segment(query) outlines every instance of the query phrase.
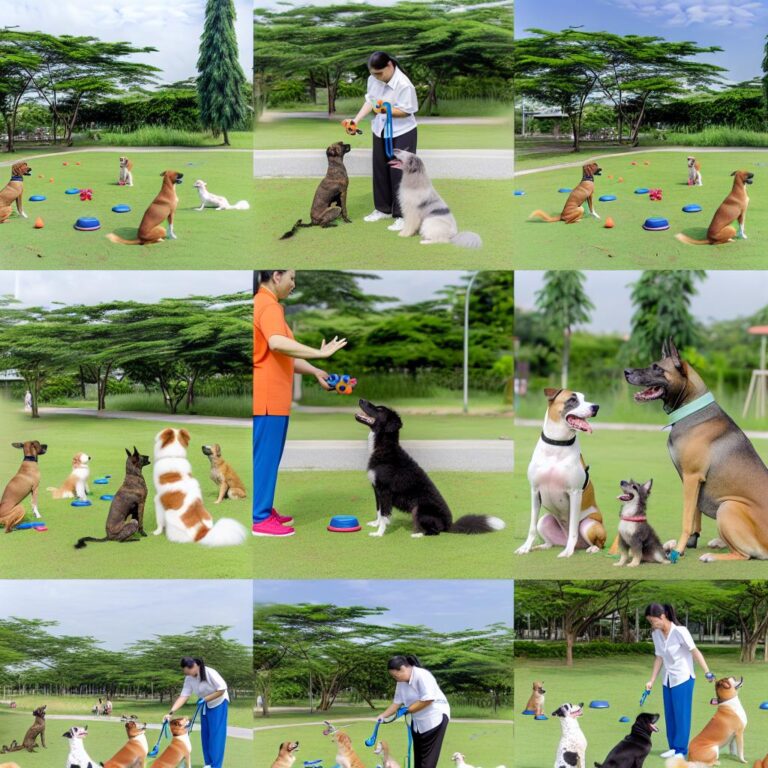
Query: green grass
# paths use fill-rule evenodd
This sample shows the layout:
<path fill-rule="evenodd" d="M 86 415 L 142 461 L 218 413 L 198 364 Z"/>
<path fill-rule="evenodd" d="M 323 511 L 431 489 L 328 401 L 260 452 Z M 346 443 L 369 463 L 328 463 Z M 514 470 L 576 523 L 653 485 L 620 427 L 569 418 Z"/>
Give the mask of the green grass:
<path fill-rule="evenodd" d="M 431 116 L 452 117 L 511 116 L 513 105 L 489 98 L 466 98 L 464 99 L 440 99 L 438 113 Z M 281 112 L 313 112 L 327 114 L 327 100 L 324 89 L 319 89 L 317 103 L 305 102 L 298 102 L 271 107 L 270 111 Z M 336 116 L 339 121 L 347 115 L 352 116 L 357 112 L 365 98 L 361 96 L 336 99 Z M 426 112 L 419 112 L 416 117 L 429 117 Z"/>
<path fill-rule="evenodd" d="M 768 137 L 767 133 L 737 128 L 713 126 L 697 131 L 664 132 L 664 144 L 709 147 L 768 147 Z"/>
<path fill-rule="evenodd" d="M 225 195 L 233 203 L 244 198 L 254 203 L 251 179 L 251 158 L 248 152 L 226 152 L 219 150 L 191 150 L 187 152 L 145 152 L 134 150 L 130 155 L 134 162 L 134 187 L 117 187 L 118 152 L 84 152 L 46 157 L 25 156 L 34 172 L 25 182 L 24 208 L 29 217 L 25 220 L 15 215 L 2 226 L 3 244 L 3 268 L 8 269 L 164 269 L 243 269 L 252 267 L 253 213 L 241 211 L 195 211 L 200 199 L 192 185 L 197 178 L 204 178 L 212 192 Z M 106 233 L 113 232 L 127 239 L 134 238 L 143 213 L 161 188 L 160 174 L 169 167 L 185 174 L 184 183 L 177 187 L 179 202 L 174 227 L 178 239 L 144 247 L 113 244 L 107 240 Z M 102 225 L 99 231 L 79 232 L 72 227 L 79 216 L 97 216 Z M 83 203 L 77 195 L 66 195 L 65 190 L 71 186 L 93 189 L 93 200 Z M 132 212 L 124 214 L 112 213 L 111 208 L 118 203 L 130 204 Z M 27 201 L 32 194 L 46 195 L 47 201 L 35 203 Z M 44 229 L 33 229 L 33 222 L 40 216 L 45 224 Z"/>
<path fill-rule="evenodd" d="M 608 144 L 601 142 L 583 142 L 581 151 L 577 153 L 573 152 L 569 142 L 550 142 L 544 143 L 539 140 L 529 140 L 516 137 L 515 150 L 515 170 L 519 171 L 565 163 L 583 163 L 596 156 L 600 157 L 604 155 L 617 154 L 633 151 L 632 147 L 625 145 Z M 521 179 L 518 183 L 524 183 L 526 179 Z"/>
<path fill-rule="evenodd" d="M 310 712 L 306 700 L 282 702 L 278 702 L 267 718 L 263 717 L 260 709 L 254 709 L 255 728 L 269 728 L 275 725 L 286 725 L 306 721 L 320 716 L 335 718 L 372 718 L 379 714 L 391 703 L 391 699 L 374 701 L 374 710 L 367 706 L 337 700 L 329 712 L 321 713 L 316 709 Z M 513 707 L 501 707 L 495 712 L 490 708 L 460 703 L 450 700 L 452 718 L 495 720 L 502 719 L 512 720 L 514 712 Z"/>
<path fill-rule="evenodd" d="M 219 147 L 226 148 L 223 142 L 223 136 L 213 137 L 211 134 L 157 126 L 147 126 L 131 132 L 109 131 L 98 131 L 99 139 L 85 138 L 82 143 L 83 145 L 147 147 L 176 146 L 195 147 Z M 229 148 L 253 148 L 253 133 L 249 131 L 236 131 L 229 134 L 230 143 Z"/>
<path fill-rule="evenodd" d="M 322 759 L 325 766 L 332 766 L 335 762 L 336 747 L 330 738 L 322 735 L 324 718 L 345 727 L 344 731 L 350 735 L 353 747 L 365 765 L 374 765 L 378 757 L 363 743 L 371 735 L 375 718 L 369 709 L 365 713 L 354 710 L 355 714 L 339 711 L 328 713 L 303 714 L 299 716 L 277 716 L 267 719 L 257 718 L 254 747 L 256 757 L 255 768 L 269 768 L 275 758 L 279 744 L 290 739 L 300 741 L 299 761 Z M 495 766 L 512 764 L 512 720 L 507 723 L 467 723 L 452 721 L 447 728 L 439 762 L 440 768 L 452 768 L 451 755 L 458 750 L 474 765 Z M 380 727 L 379 738 L 387 741 L 394 759 L 404 767 L 407 747 L 406 731 L 400 720 Z M 348 721 L 348 717 L 366 717 L 367 721 Z"/>
<path fill-rule="evenodd" d="M 447 535 L 411 539 L 412 526 L 408 515 L 395 511 L 388 532 L 382 538 L 372 538 L 365 523 L 375 518 L 375 505 L 372 489 L 364 472 L 317 472 L 284 472 L 277 480 L 276 507 L 281 513 L 293 516 L 297 534 L 285 540 L 258 539 L 256 548 L 255 577 L 272 579 L 339 578 L 509 578 L 511 569 L 512 535 L 509 529 L 479 536 Z M 511 476 L 503 473 L 431 472 L 431 477 L 450 506 L 455 518 L 471 513 L 495 515 L 511 523 L 509 499 Z M 332 514 L 356 515 L 363 526 L 363 531 L 350 534 L 334 534 L 327 532 L 326 527 Z"/>
<path fill-rule="evenodd" d="M 252 578 L 251 541 L 240 547 L 224 547 L 211 550 L 195 544 L 173 544 L 163 536 L 151 536 L 155 523 L 153 496 L 152 467 L 145 467 L 144 474 L 149 490 L 145 512 L 145 528 L 149 536 L 136 543 L 90 543 L 84 550 L 74 550 L 74 543 L 82 536 L 102 537 L 110 503 L 99 499 L 100 494 L 115 493 L 124 478 L 125 448 L 135 447 L 152 457 L 154 436 L 165 423 L 106 420 L 83 417 L 48 416 L 35 420 L 6 412 L 2 412 L 5 440 L 0 446 L 0 476 L 4 483 L 15 474 L 21 462 L 21 452 L 8 444 L 12 441 L 37 440 L 48 445 L 48 452 L 40 458 L 41 481 L 38 507 L 49 530 L 43 533 L 25 530 L 0 535 L 0 546 L 4 573 L 15 578 L 177 578 Z M 228 500 L 216 506 L 217 488 L 209 477 L 209 462 L 201 451 L 202 444 L 220 442 L 226 457 L 251 490 L 251 437 L 248 429 L 186 425 L 192 436 L 189 455 L 195 477 L 201 482 L 204 502 L 214 518 L 232 517 L 249 527 L 251 517 L 250 500 Z M 71 471 L 71 457 L 81 450 L 91 455 L 91 507 L 72 508 L 69 500 L 52 500 L 47 486 L 59 486 Z M 92 480 L 106 474 L 113 476 L 108 485 L 94 485 Z M 32 519 L 30 501 L 24 501 L 28 521 Z M 170 417 L 165 424 L 174 425 Z"/>
<path fill-rule="evenodd" d="M 596 181 L 596 195 L 617 194 L 616 202 L 601 203 L 595 200 L 595 206 L 602 220 L 587 217 L 574 225 L 527 220 L 533 210 L 540 209 L 558 216 L 567 196 L 557 191 L 561 187 L 574 187 L 581 177 L 578 169 L 553 170 L 518 178 L 516 187 L 525 191 L 525 195 L 512 198 L 513 213 L 508 217 L 516 233 L 512 256 L 515 269 L 540 268 L 543 253 L 549 256 L 548 267 L 560 269 L 704 268 L 710 265 L 719 269 L 754 269 L 765 267 L 764 243 L 768 235 L 768 201 L 760 192 L 762 167 L 768 165 L 768 156 L 743 151 L 702 155 L 703 187 L 687 187 L 686 150 L 675 153 L 647 153 L 601 160 L 602 174 Z M 732 187 L 731 172 L 738 169 L 755 171 L 755 185 L 750 190 L 752 200 L 746 222 L 747 239 L 717 247 L 687 245 L 676 240 L 674 234 L 682 232 L 693 238 L 703 238 L 714 213 Z M 646 218 L 660 216 L 669 219 L 670 230 L 658 232 L 646 232 L 641 227 Z M 637 187 L 659 188 L 663 189 L 663 202 L 650 202 L 648 195 L 634 195 Z M 689 203 L 699 203 L 704 211 L 694 214 L 683 213 L 680 208 Z M 602 225 L 608 215 L 615 221 L 615 228 L 607 229 Z"/>
<path fill-rule="evenodd" d="M 450 245 L 420 246 L 419 237 L 403 238 L 387 230 L 388 220 L 367 224 L 362 218 L 372 211 L 371 182 L 366 178 L 352 178 L 348 198 L 348 209 L 352 223 L 342 223 L 327 229 L 316 227 L 300 230 L 293 238 L 283 241 L 278 238 L 300 218 L 307 218 L 318 179 L 275 178 L 256 180 L 255 219 L 259 222 L 257 241 L 259 255 L 263 259 L 278 258 L 298 269 L 317 268 L 321 263 L 324 269 L 346 268 L 363 263 L 376 264 L 378 269 L 465 269 L 471 264 L 473 268 L 494 269 L 509 269 L 512 231 L 509 212 L 512 182 L 503 180 L 483 181 L 461 179 L 436 181 L 435 186 L 451 207 L 461 230 L 472 230 L 482 237 L 484 245 L 480 250 L 469 250 Z"/>
<path fill-rule="evenodd" d="M 183 402 L 178 408 L 178 414 L 192 414 L 202 416 L 244 418 L 250 418 L 252 414 L 252 395 L 222 395 L 214 397 L 197 397 L 192 409 L 188 410 Z M 155 413 L 168 413 L 160 394 L 135 393 L 122 395 L 109 395 L 106 401 L 107 411 L 135 411 Z M 84 400 L 66 399 L 60 401 L 45 403 L 43 407 L 47 405 L 78 408 L 96 408 L 97 400 Z M 173 418 L 169 412 L 167 418 Z"/>
<path fill-rule="evenodd" d="M 371 148 L 370 121 L 366 120 L 361 127 L 365 134 L 348 138 L 340 124 L 343 117 L 331 120 L 324 120 L 317 118 L 294 118 L 258 123 L 254 131 L 255 149 L 260 150 L 293 149 L 312 149 L 323 148 L 339 140 L 349 140 L 354 149 Z M 514 144 L 511 120 L 509 123 L 484 125 L 424 124 L 418 126 L 418 149 L 512 149 Z"/>
<path fill-rule="evenodd" d="M 668 748 L 664 722 L 661 685 L 657 682 L 643 709 L 639 708 L 639 698 L 650 675 L 653 659 L 650 654 L 646 659 L 632 656 L 576 660 L 572 668 L 565 667 L 564 661 L 539 661 L 517 660 L 515 666 L 516 712 L 522 712 L 530 694 L 532 680 L 543 680 L 546 691 L 545 713 L 550 717 L 548 721 L 536 721 L 531 717 L 518 716 L 515 725 L 515 768 L 540 768 L 553 763 L 561 733 L 559 721 L 550 714 L 564 702 L 585 702 L 585 711 L 580 724 L 588 741 L 586 765 L 592 766 L 595 761 L 601 762 L 612 748 L 630 731 L 631 723 L 618 723 L 620 716 L 628 716 L 632 722 L 640 711 L 660 713 L 660 732 L 652 737 L 653 749 L 645 765 L 662 765 L 658 755 Z M 749 765 L 765 756 L 766 748 L 764 737 L 766 713 L 758 709 L 768 685 L 768 668 L 765 664 L 745 665 L 738 662 L 738 651 L 726 656 L 717 656 L 713 669 L 718 676 L 732 675 L 746 678 L 739 697 L 746 711 L 749 722 L 745 738 L 745 756 Z M 704 727 L 715 712 L 709 702 L 714 690 L 697 667 L 697 676 L 693 699 L 692 738 Z M 592 709 L 587 706 L 593 699 L 607 699 L 610 705 L 608 709 Z M 721 766 L 737 766 L 739 762 L 724 750 L 721 755 Z"/>
<path fill-rule="evenodd" d="M 608 548 L 615 538 L 620 505 L 617 499 L 620 480 L 630 478 L 644 482 L 650 478 L 654 481 L 648 509 L 649 519 L 662 541 L 679 538 L 682 518 L 682 486 L 666 449 L 667 432 L 602 431 L 596 421 L 593 434 L 580 437 L 580 445 L 596 491 L 596 499 L 602 513 L 608 535 Z M 603 552 L 592 555 L 577 550 L 570 559 L 557 558 L 561 547 L 514 556 L 512 576 L 519 579 L 538 578 L 554 579 L 569 578 L 721 579 L 756 578 L 764 572 L 764 564 L 757 561 L 701 563 L 698 558 L 706 549 L 705 542 L 717 535 L 715 521 L 703 516 L 701 544 L 698 550 L 691 550 L 675 565 L 644 564 L 638 568 L 614 567 L 615 560 Z M 526 469 L 541 429 L 517 426 L 515 430 L 516 468 L 513 481 L 514 549 L 526 539 L 530 518 L 530 490 L 526 475 Z M 768 461 L 768 440 L 755 440 L 754 445 L 764 461 Z"/>

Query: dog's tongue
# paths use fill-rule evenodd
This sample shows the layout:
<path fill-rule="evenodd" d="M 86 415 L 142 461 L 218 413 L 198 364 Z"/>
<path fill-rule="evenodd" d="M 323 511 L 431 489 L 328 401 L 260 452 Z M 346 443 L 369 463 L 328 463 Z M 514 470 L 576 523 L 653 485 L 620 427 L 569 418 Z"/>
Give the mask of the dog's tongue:
<path fill-rule="evenodd" d="M 635 401 L 640 402 L 654 400 L 662 397 L 664 391 L 662 387 L 650 387 L 640 392 L 634 394 Z"/>
<path fill-rule="evenodd" d="M 632 498 L 631 494 L 622 494 L 617 497 L 617 499 L 623 502 L 627 502 L 631 500 Z"/>
<path fill-rule="evenodd" d="M 653 733 L 654 732 L 658 732 L 659 730 L 659 729 L 654 723 L 650 723 L 650 727 Z"/>
<path fill-rule="evenodd" d="M 584 419 L 574 416 L 567 416 L 567 422 L 572 428 L 589 433 L 592 433 L 592 428 L 590 424 Z"/>

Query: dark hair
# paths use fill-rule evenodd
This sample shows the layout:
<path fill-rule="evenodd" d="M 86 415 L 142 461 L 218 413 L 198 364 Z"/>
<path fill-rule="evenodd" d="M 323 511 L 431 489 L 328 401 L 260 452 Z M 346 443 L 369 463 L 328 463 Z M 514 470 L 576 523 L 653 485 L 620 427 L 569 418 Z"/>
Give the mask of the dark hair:
<path fill-rule="evenodd" d="M 203 659 L 194 657 L 182 657 L 180 664 L 181 668 L 190 668 L 196 664 L 199 668 L 201 681 L 206 682 L 207 680 L 205 663 L 204 663 Z"/>
<path fill-rule="evenodd" d="M 663 615 L 667 617 L 672 624 L 681 625 L 674 608 L 669 604 L 651 603 L 645 608 L 645 618 L 652 617 L 659 618 Z"/>
<path fill-rule="evenodd" d="M 289 270 L 256 270 L 253 275 L 254 279 L 253 290 L 253 294 L 257 293 L 259 287 L 262 284 L 270 281 L 275 274 L 282 274 Z"/>
<path fill-rule="evenodd" d="M 387 667 L 388 670 L 397 670 L 405 666 L 418 667 L 422 667 L 422 666 L 418 658 L 412 655 L 397 655 L 392 657 L 388 660 Z"/>
<path fill-rule="evenodd" d="M 383 69 L 391 63 L 403 72 L 402 67 L 397 59 L 386 52 L 380 51 L 376 51 L 369 56 L 367 65 L 369 69 Z"/>

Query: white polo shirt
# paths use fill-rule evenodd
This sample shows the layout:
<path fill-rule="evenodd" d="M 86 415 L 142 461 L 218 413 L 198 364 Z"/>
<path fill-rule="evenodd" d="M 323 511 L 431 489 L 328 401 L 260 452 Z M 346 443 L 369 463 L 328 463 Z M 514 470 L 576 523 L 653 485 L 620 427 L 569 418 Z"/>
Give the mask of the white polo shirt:
<path fill-rule="evenodd" d="M 669 634 L 666 638 L 661 630 L 653 630 L 652 636 L 656 656 L 662 658 L 664 669 L 663 684 L 670 688 L 686 682 L 691 678 L 695 678 L 692 652 L 696 646 L 688 629 L 684 626 L 672 625 Z"/>
<path fill-rule="evenodd" d="M 396 66 L 395 71 L 389 82 L 385 83 L 372 76 L 368 77 L 367 86 L 366 101 L 375 105 L 378 100 L 391 103 L 392 107 L 410 114 L 406 117 L 393 118 L 393 137 L 397 137 L 415 128 L 417 124 L 414 115 L 418 110 L 418 103 L 415 89 L 409 78 Z M 372 131 L 378 137 L 382 137 L 386 120 L 386 113 L 375 115 L 372 124 Z"/>
<path fill-rule="evenodd" d="M 224 694 L 212 701 L 207 703 L 206 706 L 212 709 L 217 707 L 226 700 L 229 701 L 229 697 L 226 683 L 220 674 L 213 667 L 206 666 L 206 681 L 202 682 L 199 676 L 185 676 L 181 695 L 188 696 L 193 694 L 200 698 L 207 696 L 217 691 L 224 689 Z"/>
<path fill-rule="evenodd" d="M 419 701 L 432 701 L 432 704 L 417 712 L 412 714 L 412 722 L 413 730 L 419 733 L 423 733 L 440 725 L 444 714 L 450 718 L 450 706 L 433 675 L 425 669 L 420 667 L 412 667 L 412 673 L 408 682 L 397 682 L 393 702 L 407 706 Z"/>

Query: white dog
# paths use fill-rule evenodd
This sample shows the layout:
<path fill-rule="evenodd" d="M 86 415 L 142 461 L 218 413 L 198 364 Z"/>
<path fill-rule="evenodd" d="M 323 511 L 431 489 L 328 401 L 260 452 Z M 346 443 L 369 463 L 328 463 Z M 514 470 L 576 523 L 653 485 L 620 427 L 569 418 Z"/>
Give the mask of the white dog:
<path fill-rule="evenodd" d="M 132 174 L 133 162 L 126 157 L 119 157 L 119 178 L 118 185 L 133 186 L 133 178 Z"/>
<path fill-rule="evenodd" d="M 69 751 L 66 762 L 66 768 L 99 768 L 99 764 L 89 756 L 84 746 L 83 741 L 88 734 L 87 726 L 85 727 L 73 726 L 62 735 L 70 740 L 69 747 Z"/>
<path fill-rule="evenodd" d="M 561 724 L 561 737 L 557 750 L 554 768 L 586 768 L 586 756 L 587 740 L 576 718 L 583 716 L 583 703 L 576 704 L 566 703 L 552 713 L 552 716 L 560 718 Z"/>
<path fill-rule="evenodd" d="M 195 210 L 201 211 L 207 206 L 216 208 L 214 210 L 247 210 L 251 207 L 246 200 L 242 200 L 232 206 L 225 197 L 213 194 L 208 191 L 206 182 L 198 179 L 193 185 L 198 191 L 201 202 L 201 206 Z"/>
<path fill-rule="evenodd" d="M 164 532 L 170 541 L 181 543 L 197 542 L 210 547 L 239 545 L 246 540 L 246 530 L 238 521 L 225 518 L 218 520 L 215 525 L 202 500 L 202 492 L 199 483 L 192 475 L 192 469 L 187 457 L 187 447 L 191 439 L 188 430 L 167 428 L 156 434 L 154 452 L 153 475 L 156 494 L 154 498 L 157 526 L 154 535 L 160 535 Z"/>
<path fill-rule="evenodd" d="M 702 176 L 700 170 L 700 164 L 693 155 L 687 158 L 689 185 L 703 186 Z"/>
<path fill-rule="evenodd" d="M 90 491 L 88 484 L 90 472 L 89 466 L 90 456 L 84 453 L 76 453 L 72 460 L 72 470 L 70 474 L 60 487 L 48 487 L 47 490 L 51 492 L 53 499 L 71 499 L 75 498 L 82 501 L 87 500 L 87 495 Z"/>

